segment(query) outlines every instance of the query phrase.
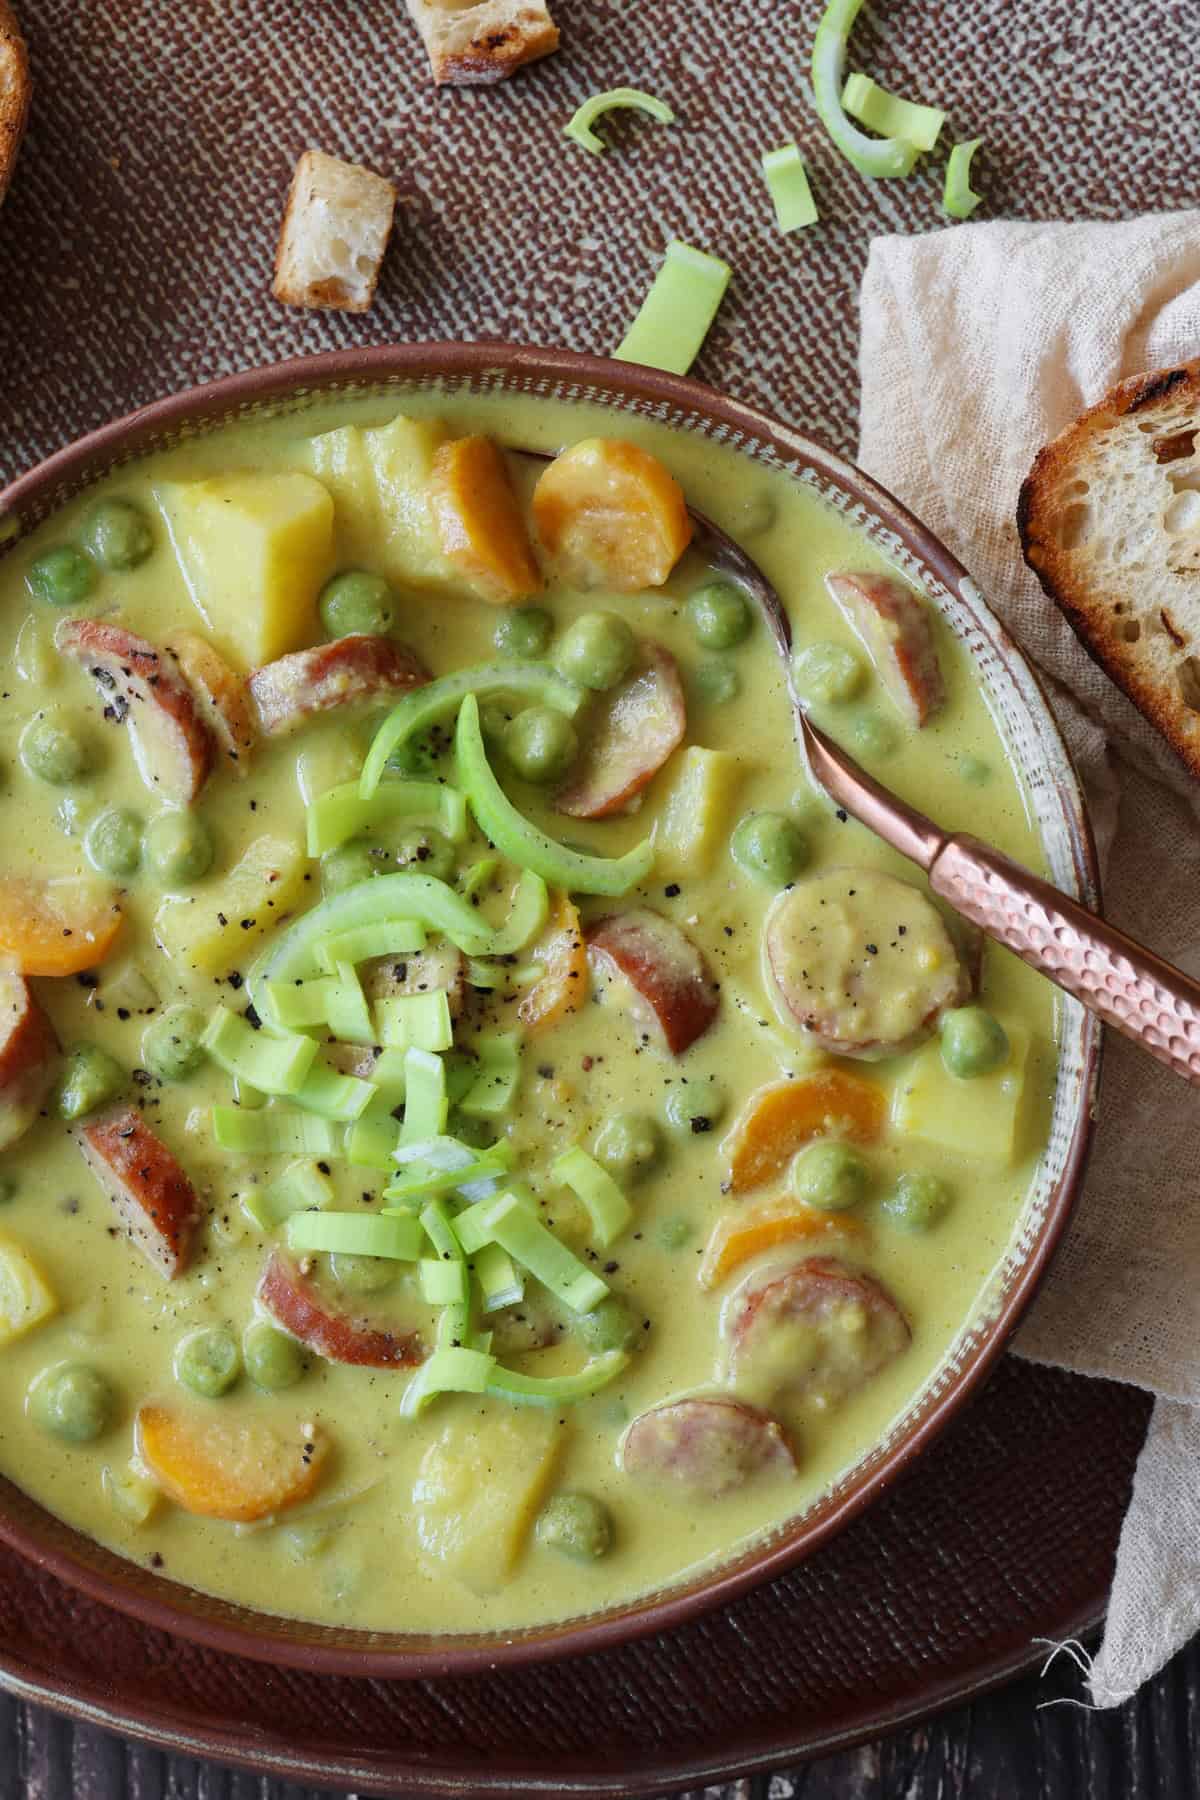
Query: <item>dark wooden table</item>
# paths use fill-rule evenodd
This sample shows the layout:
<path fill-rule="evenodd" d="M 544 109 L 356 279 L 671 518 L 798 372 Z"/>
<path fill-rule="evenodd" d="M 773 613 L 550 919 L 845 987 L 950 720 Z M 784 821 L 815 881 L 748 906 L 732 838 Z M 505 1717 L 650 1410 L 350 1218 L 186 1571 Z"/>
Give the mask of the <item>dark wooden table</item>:
<path fill-rule="evenodd" d="M 1092 1713 L 1066 1702 L 1080 1693 L 1079 1680 L 1064 1657 L 1043 1681 L 1035 1676 L 892 1737 L 774 1776 L 704 1791 L 703 1800 L 1189 1800 L 1200 1793 L 1200 1644 L 1198 1638 L 1134 1699 L 1116 1712 Z M 324 1793 L 135 1745 L 0 1696 L 0 1800 L 333 1800 Z"/>

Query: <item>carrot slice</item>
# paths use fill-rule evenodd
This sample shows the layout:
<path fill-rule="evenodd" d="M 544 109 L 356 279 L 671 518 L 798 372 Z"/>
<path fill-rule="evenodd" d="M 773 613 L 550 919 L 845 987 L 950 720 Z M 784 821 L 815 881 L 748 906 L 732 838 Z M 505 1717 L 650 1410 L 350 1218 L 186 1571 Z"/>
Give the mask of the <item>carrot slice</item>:
<path fill-rule="evenodd" d="M 494 604 L 512 603 L 541 590 L 542 579 L 531 548 L 517 497 L 501 453 L 489 439 L 476 435 L 441 444 L 434 456 L 431 473 L 432 504 L 444 555 L 462 571 L 481 598 Z"/>
<path fill-rule="evenodd" d="M 557 457 L 540 477 L 533 498 L 534 518 L 543 543 L 566 581 L 585 588 L 604 587 L 621 594 L 663 585 L 692 538 L 692 527 L 682 489 L 659 459 L 630 442 L 593 438 L 580 441 Z"/>
<path fill-rule="evenodd" d="M 305 1500 L 317 1485 L 331 1444 L 321 1431 L 304 1425 L 290 1438 L 254 1419 L 221 1416 L 201 1417 L 193 1413 L 146 1402 L 136 1416 L 135 1443 L 138 1456 L 163 1491 L 187 1512 L 232 1521 L 253 1521 L 283 1510 Z"/>
<path fill-rule="evenodd" d="M 723 1147 L 730 1163 L 729 1188 L 734 1192 L 745 1192 L 779 1175 L 793 1156 L 805 1143 L 822 1136 L 842 1137 L 858 1143 L 871 1143 L 880 1137 L 886 1113 L 886 1097 L 879 1085 L 841 1069 L 823 1069 L 800 1079 L 771 1084 L 756 1093 L 730 1131 Z"/>
<path fill-rule="evenodd" d="M 861 1239 L 867 1231 L 860 1221 L 819 1211 L 802 1203 L 776 1200 L 749 1210 L 728 1214 L 718 1220 L 711 1234 L 699 1272 L 700 1285 L 710 1289 L 719 1286 L 736 1269 L 757 1255 L 786 1242 L 848 1236 Z"/>
<path fill-rule="evenodd" d="M 95 967 L 105 959 L 120 929 L 122 912 L 112 889 L 83 877 L 67 877 L 45 880 L 21 877 L 0 878 L 0 962 L 26 976 L 67 976 Z"/>
<path fill-rule="evenodd" d="M 521 1021 L 532 1032 L 544 1030 L 579 1009 L 587 998 L 590 980 L 586 946 L 578 910 L 566 893 L 556 893 L 553 918 L 548 931 L 534 951 L 534 957 L 544 966 L 544 973 L 522 1001 L 518 1010 Z"/>

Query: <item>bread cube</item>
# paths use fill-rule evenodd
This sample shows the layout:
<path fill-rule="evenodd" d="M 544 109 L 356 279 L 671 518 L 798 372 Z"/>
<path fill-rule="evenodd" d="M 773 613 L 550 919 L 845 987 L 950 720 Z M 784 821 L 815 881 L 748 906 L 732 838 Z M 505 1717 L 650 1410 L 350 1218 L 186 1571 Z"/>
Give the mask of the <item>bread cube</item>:
<path fill-rule="evenodd" d="M 396 195 L 394 184 L 376 173 L 315 150 L 307 150 L 298 161 L 290 188 L 277 252 L 273 288 L 275 298 L 287 305 L 365 313 L 372 303 L 393 223 Z"/>
<path fill-rule="evenodd" d="M 444 0 L 407 0 L 408 12 L 418 28 L 430 60 L 434 80 L 436 84 L 481 85 L 502 81 L 523 65 L 552 53 L 559 45 L 559 34 L 544 0 Z"/>
<path fill-rule="evenodd" d="M 218 977 L 246 969 L 261 938 L 278 928 L 304 896 L 306 860 L 300 846 L 291 840 L 265 835 L 254 840 L 231 871 L 220 881 L 210 881 L 192 893 L 167 896 L 159 906 L 154 922 L 155 935 L 166 954 L 175 961 L 184 979 L 191 972 Z"/>
<path fill-rule="evenodd" d="M 334 506 L 329 494 L 313 476 L 300 472 L 239 471 L 203 480 L 162 485 L 158 496 L 188 589 L 208 632 L 234 664 L 246 670 L 308 645 L 321 635 L 317 612 L 317 598 L 334 565 L 333 540 Z"/>
<path fill-rule="evenodd" d="M 937 1038 L 911 1057 L 897 1081 L 891 1108 L 892 1123 L 898 1132 L 968 1159 L 983 1159 L 1000 1166 L 1011 1166 L 1025 1151 L 1026 1075 L 1031 1036 L 1023 1026 L 1002 1020 L 1010 1048 L 1009 1060 L 993 1073 L 966 1080 L 951 1075 L 944 1066 Z"/>

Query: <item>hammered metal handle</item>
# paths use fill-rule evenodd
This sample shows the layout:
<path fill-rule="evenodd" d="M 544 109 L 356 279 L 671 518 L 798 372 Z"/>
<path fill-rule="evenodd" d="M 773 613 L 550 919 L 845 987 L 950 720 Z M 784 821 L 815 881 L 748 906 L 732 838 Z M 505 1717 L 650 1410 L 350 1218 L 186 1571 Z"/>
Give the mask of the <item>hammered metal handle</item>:
<path fill-rule="evenodd" d="M 929 867 L 930 886 L 956 910 L 1192 1084 L 1200 1086 L 1200 984 L 1008 858 L 967 835 L 948 838 Z"/>

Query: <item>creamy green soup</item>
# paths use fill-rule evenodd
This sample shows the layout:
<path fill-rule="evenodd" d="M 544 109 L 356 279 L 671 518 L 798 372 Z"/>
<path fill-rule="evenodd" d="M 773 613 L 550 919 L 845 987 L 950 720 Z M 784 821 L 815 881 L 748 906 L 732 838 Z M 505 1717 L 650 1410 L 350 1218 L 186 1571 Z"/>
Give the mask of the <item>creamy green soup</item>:
<path fill-rule="evenodd" d="M 11 552 L 0 566 L 0 826 L 7 848 L 0 909 L 8 1041 L 0 1056 L 0 1471 L 86 1535 L 181 1582 L 265 1611 L 388 1631 L 502 1630 L 591 1611 L 677 1581 L 801 1512 L 876 1442 L 936 1371 L 1008 1245 L 1044 1143 L 1056 1071 L 1052 993 L 1017 961 L 968 940 L 901 861 L 812 789 L 795 748 L 783 659 L 744 596 L 679 540 L 682 499 L 737 535 L 777 586 L 793 624 L 797 681 L 824 723 L 901 794 L 1035 867 L 1043 861 L 1021 788 L 965 655 L 848 523 L 790 480 L 641 421 L 620 425 L 636 449 L 621 460 L 612 415 L 528 400 L 431 395 L 392 410 L 376 399 L 228 429 L 119 472 Z M 558 464 L 495 454 L 474 438 L 547 451 L 599 439 Z"/>

